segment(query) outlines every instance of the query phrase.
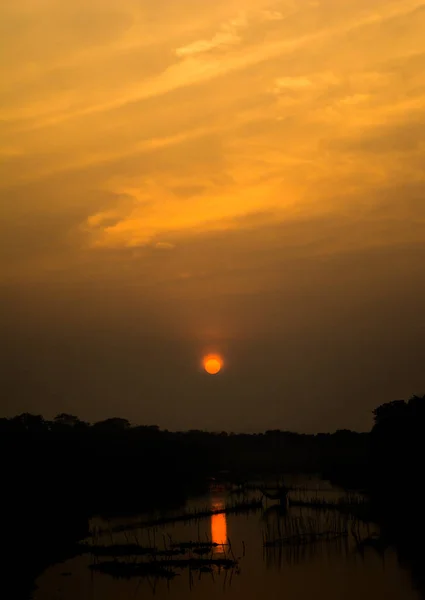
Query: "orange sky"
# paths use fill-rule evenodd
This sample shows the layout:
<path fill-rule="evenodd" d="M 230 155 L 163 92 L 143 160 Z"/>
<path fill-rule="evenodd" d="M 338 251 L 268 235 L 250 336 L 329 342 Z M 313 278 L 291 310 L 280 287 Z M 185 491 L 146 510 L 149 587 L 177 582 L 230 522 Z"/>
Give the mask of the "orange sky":
<path fill-rule="evenodd" d="M 3 0 L 1 4 L 0 155 L 1 250 L 0 277 L 5 330 L 11 341 L 3 349 L 11 384 L 6 411 L 33 409 L 42 412 L 70 410 L 91 417 L 122 410 L 135 419 L 149 418 L 161 425 L 244 429 L 273 425 L 304 430 L 342 426 L 368 428 L 375 403 L 422 390 L 425 326 L 422 307 L 425 255 L 425 4 L 417 0 L 332 0 L 275 2 L 268 0 L 217 0 L 200 4 L 198 0 L 96 0 L 67 3 L 57 0 Z M 225 354 L 227 374 L 214 383 L 198 380 L 199 355 L 209 351 Z M 233 402 L 228 422 L 198 406 L 197 397 L 215 398 L 219 390 L 224 403 Z M 83 353 L 92 369 L 74 364 L 70 388 L 69 359 Z M 170 391 L 184 400 L 178 416 L 168 403 Z M 156 386 L 163 369 L 170 377 L 170 390 Z M 264 394 L 271 398 L 268 413 L 258 418 Z M 344 385 L 351 389 L 345 402 L 336 399 Z M 54 361 L 51 354 L 57 346 L 63 348 Z M 139 408 L 140 395 L 148 406 Z"/>

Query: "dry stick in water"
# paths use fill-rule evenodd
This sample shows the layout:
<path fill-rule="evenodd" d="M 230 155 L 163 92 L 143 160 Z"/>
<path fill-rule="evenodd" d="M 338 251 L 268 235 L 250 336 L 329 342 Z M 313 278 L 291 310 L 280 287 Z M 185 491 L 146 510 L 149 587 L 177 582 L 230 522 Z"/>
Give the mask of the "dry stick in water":
<path fill-rule="evenodd" d="M 223 583 L 223 593 L 225 590 L 226 582 L 228 574 L 228 572 L 226 569 L 225 576 Z"/>
<path fill-rule="evenodd" d="M 234 561 L 236 562 L 236 559 L 232 549 L 231 541 L 229 537 L 227 539 L 229 550 L 230 553 Z"/>

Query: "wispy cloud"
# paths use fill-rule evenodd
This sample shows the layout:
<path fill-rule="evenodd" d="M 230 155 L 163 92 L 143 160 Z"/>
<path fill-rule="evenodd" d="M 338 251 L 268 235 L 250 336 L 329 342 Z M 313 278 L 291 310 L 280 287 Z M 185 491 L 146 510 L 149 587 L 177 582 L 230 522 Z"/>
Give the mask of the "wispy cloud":
<path fill-rule="evenodd" d="M 305 77 L 281 77 L 276 80 L 274 84 L 274 88 L 277 92 L 288 89 L 291 90 L 300 90 L 308 88 L 312 86 L 313 82 L 309 79 Z"/>
<path fill-rule="evenodd" d="M 215 49 L 224 48 L 240 43 L 242 39 L 240 34 L 241 30 L 247 26 L 248 22 L 245 14 L 241 12 L 241 14 L 225 23 L 221 25 L 220 29 L 210 38 L 197 40 L 186 45 L 176 49 L 176 55 L 179 57 L 184 57 L 204 53 Z"/>
<path fill-rule="evenodd" d="M 305 48 L 314 48 L 316 44 L 333 40 L 355 30 L 384 22 L 410 13 L 423 4 L 418 0 L 400 0 L 377 10 L 371 8 L 371 12 L 359 17 L 354 9 L 352 18 L 329 27 L 326 22 L 320 23 L 314 31 L 306 33 L 302 28 L 299 36 L 294 32 L 280 40 L 276 39 L 243 48 L 241 47 L 239 30 L 248 27 L 245 16 L 241 16 L 227 22 L 222 29 L 210 38 L 200 39 L 179 48 L 181 61 L 176 64 L 172 64 L 159 74 L 136 82 L 127 82 L 119 88 L 112 89 L 109 100 L 92 104 L 89 100 L 82 100 L 83 108 L 71 107 L 65 110 L 56 108 L 52 103 L 51 115 L 37 120 L 33 126 L 40 127 L 51 126 L 69 119 L 74 119 L 102 112 L 108 112 L 132 103 L 167 94 L 174 90 L 200 84 L 218 77 L 256 65 Z M 22 111 L 11 106 L 2 109 L 3 118 L 20 120 Z M 226 44 L 229 51 L 225 61 L 207 51 L 220 46 L 224 48 Z M 25 118 L 36 118 L 38 114 L 37 110 L 30 109 Z"/>
<path fill-rule="evenodd" d="M 155 244 L 155 248 L 161 250 L 171 250 L 175 248 L 175 244 L 168 242 L 156 242 Z"/>
<path fill-rule="evenodd" d="M 266 21 L 279 21 L 283 19 L 285 15 L 281 12 L 274 10 L 265 10 L 260 12 L 260 14 L 262 18 Z"/>
<path fill-rule="evenodd" d="M 151 247 L 158 250 L 175 243 L 174 236 L 236 228 L 242 215 L 257 215 L 260 208 L 271 209 L 277 221 L 292 215 L 331 213 L 337 209 L 330 191 L 337 184 L 348 193 L 361 189 L 364 193 L 387 180 L 418 176 L 422 146 L 412 140 L 410 165 L 397 166 L 392 155 L 382 152 L 382 165 L 366 157 L 367 148 L 357 143 L 358 136 L 374 140 L 374 129 L 396 119 L 402 132 L 407 125 L 406 112 L 421 112 L 425 106 L 421 85 L 421 53 L 425 53 L 420 11 L 413 12 L 423 4 L 417 0 L 401 0 L 391 3 L 372 2 L 369 8 L 360 10 L 353 0 L 343 8 L 332 3 L 291 3 L 277 9 L 265 0 L 244 2 L 244 12 L 238 12 L 240 2 L 220 3 L 216 18 L 212 19 L 215 9 L 206 16 L 186 14 L 166 23 L 173 35 L 168 41 L 160 25 L 158 10 L 151 6 L 152 30 L 145 54 L 138 54 L 137 32 L 142 33 L 142 19 L 134 6 L 123 1 L 129 29 L 116 29 L 112 20 L 108 21 L 108 47 L 86 49 L 91 62 L 109 56 L 95 82 L 81 59 L 72 62 L 71 45 L 64 50 L 63 64 L 68 66 L 38 81 L 36 68 L 26 96 L 18 85 L 8 90 L 3 104 L 4 144 L 2 167 L 2 189 L 20 185 L 59 185 L 74 175 L 80 179 L 78 193 L 87 200 L 88 209 L 82 227 L 87 247 L 118 248 Z M 136 203 L 89 209 L 92 189 L 100 187 L 114 193 L 131 193 Z M 409 25 L 411 33 L 393 44 L 394 32 Z M 73 85 L 69 88 L 66 74 L 73 63 Z M 27 63 L 17 55 L 17 69 Z M 155 30 L 160 34 L 161 44 L 155 44 Z"/>

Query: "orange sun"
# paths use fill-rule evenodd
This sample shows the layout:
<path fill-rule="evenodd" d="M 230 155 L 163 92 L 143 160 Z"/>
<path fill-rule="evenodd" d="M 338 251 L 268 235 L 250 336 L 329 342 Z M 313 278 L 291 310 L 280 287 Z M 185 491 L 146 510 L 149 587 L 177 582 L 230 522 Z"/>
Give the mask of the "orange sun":
<path fill-rule="evenodd" d="M 214 375 L 218 373 L 222 369 L 223 362 L 222 358 L 218 355 L 209 355 L 203 358 L 203 364 L 205 371 L 209 374 Z"/>

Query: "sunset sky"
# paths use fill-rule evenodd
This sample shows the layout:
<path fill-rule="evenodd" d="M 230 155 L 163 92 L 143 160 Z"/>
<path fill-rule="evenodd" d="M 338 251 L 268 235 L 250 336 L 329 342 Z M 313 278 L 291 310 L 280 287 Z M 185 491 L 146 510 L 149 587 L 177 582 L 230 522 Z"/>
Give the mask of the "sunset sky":
<path fill-rule="evenodd" d="M 27 410 L 49 416 L 69 411 L 91 421 L 113 416 L 174 429 L 253 431 L 275 428 L 311 432 L 350 428 L 367 431 L 372 423 L 371 410 L 383 402 L 425 391 L 425 3 L 418 0 L 293 0 L 282 2 L 267 0 L 2 0 L 0 8 L 0 171 L 1 413 L 8 416 Z M 202 371 L 202 358 L 212 352 L 223 358 L 223 369 L 213 377 Z"/>

